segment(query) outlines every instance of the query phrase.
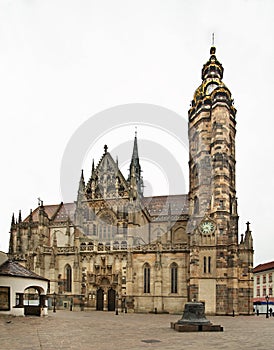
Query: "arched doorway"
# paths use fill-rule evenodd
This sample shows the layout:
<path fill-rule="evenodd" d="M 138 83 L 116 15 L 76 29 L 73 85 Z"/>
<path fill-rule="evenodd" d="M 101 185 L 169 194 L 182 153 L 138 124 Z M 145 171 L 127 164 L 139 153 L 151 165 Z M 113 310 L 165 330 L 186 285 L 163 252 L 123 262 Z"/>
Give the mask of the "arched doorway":
<path fill-rule="evenodd" d="M 40 316 L 41 314 L 41 307 L 44 306 L 44 296 L 41 295 L 41 291 L 39 287 L 35 287 L 33 286 L 25 289 L 24 294 L 24 315 L 31 315 Z"/>
<path fill-rule="evenodd" d="M 115 307 L 116 293 L 114 289 L 110 288 L 108 291 L 108 311 L 115 311 Z"/>
<path fill-rule="evenodd" d="M 104 292 L 102 288 L 100 288 L 97 290 L 96 303 L 96 310 L 99 311 L 103 311 L 104 307 Z"/>

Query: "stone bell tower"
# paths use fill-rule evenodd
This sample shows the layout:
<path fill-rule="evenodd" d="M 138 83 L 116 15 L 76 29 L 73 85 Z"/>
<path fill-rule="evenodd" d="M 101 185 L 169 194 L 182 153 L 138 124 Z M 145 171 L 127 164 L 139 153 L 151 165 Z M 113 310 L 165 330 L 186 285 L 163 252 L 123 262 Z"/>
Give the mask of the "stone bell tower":
<path fill-rule="evenodd" d="M 239 272 L 240 262 L 239 256 L 237 203 L 235 181 L 235 157 L 236 113 L 230 91 L 223 82 L 223 67 L 216 57 L 216 48 L 211 46 L 209 59 L 202 68 L 202 82 L 195 92 L 189 113 L 189 142 L 190 158 L 189 162 L 190 186 L 189 190 L 190 212 L 189 232 L 191 239 L 189 294 L 189 299 L 198 299 L 206 302 L 206 312 L 220 314 L 238 313 Z"/>

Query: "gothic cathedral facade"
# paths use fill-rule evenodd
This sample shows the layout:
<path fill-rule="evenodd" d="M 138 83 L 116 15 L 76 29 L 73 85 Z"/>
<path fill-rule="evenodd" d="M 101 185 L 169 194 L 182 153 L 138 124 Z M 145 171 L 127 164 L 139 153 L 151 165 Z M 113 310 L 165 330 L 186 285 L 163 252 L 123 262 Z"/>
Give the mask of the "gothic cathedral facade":
<path fill-rule="evenodd" d="M 33 271 L 50 280 L 49 297 L 56 293 L 59 308 L 83 306 L 95 310 L 114 310 L 119 307 L 136 312 L 161 312 L 182 313 L 186 301 L 197 300 L 205 302 L 206 313 L 220 315 L 251 314 L 253 309 L 253 242 L 248 222 L 245 234 L 239 239 L 235 171 L 235 155 L 236 113 L 230 91 L 223 82 L 223 67 L 216 57 L 215 47 L 211 47 L 209 59 L 202 69 L 202 82 L 195 92 L 189 113 L 189 193 L 180 195 L 145 197 L 143 193 L 143 182 L 139 158 L 137 136 L 135 136 L 128 179 L 124 177 L 108 150 L 107 145 L 97 166 L 93 164 L 90 178 L 85 182 L 83 171 L 80 178 L 77 200 L 73 203 L 61 203 L 57 205 L 44 205 L 42 200 L 26 219 L 12 217 L 10 236 L 9 256 Z"/>

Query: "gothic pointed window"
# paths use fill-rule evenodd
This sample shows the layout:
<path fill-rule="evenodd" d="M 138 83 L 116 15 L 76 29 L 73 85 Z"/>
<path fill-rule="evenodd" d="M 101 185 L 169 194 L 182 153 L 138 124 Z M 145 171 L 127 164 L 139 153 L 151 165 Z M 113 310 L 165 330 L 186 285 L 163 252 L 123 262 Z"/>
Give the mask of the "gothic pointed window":
<path fill-rule="evenodd" d="M 204 257 L 204 266 L 203 264 L 204 268 L 204 273 L 208 272 L 207 271 L 207 259 L 208 258 Z"/>
<path fill-rule="evenodd" d="M 197 187 L 199 184 L 199 176 L 198 169 L 197 165 L 194 165 L 193 170 L 193 187 Z"/>
<path fill-rule="evenodd" d="M 96 224 L 93 224 L 93 234 L 95 237 L 97 232 L 96 228 Z"/>
<path fill-rule="evenodd" d="M 198 214 L 199 212 L 199 200 L 197 196 L 195 196 L 194 201 L 194 214 Z"/>
<path fill-rule="evenodd" d="M 211 257 L 208 257 L 208 273 L 211 273 Z"/>
<path fill-rule="evenodd" d="M 150 293 L 150 268 L 149 264 L 145 264 L 144 267 L 144 293 Z"/>
<path fill-rule="evenodd" d="M 178 265 L 175 263 L 174 262 L 171 266 L 171 293 L 177 293 L 178 291 Z"/>
<path fill-rule="evenodd" d="M 68 263 L 65 267 L 65 279 L 64 288 L 65 292 L 71 292 L 72 280 L 72 270 L 70 265 Z"/>

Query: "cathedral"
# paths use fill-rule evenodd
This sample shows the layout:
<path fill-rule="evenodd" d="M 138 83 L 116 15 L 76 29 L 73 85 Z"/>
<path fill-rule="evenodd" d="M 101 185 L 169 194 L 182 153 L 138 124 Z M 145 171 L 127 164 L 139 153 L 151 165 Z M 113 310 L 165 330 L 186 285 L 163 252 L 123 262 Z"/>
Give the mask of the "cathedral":
<path fill-rule="evenodd" d="M 62 203 L 55 205 L 46 205 L 40 200 L 39 206 L 23 219 L 20 212 L 18 218 L 12 217 L 9 248 L 9 257 L 50 281 L 48 287 L 49 307 L 54 297 L 57 308 L 100 310 L 125 310 L 129 312 L 182 313 L 186 301 L 204 301 L 207 314 L 217 315 L 252 314 L 253 306 L 253 243 L 249 222 L 245 232 L 239 236 L 236 189 L 235 150 L 236 122 L 236 111 L 230 91 L 223 82 L 223 67 L 216 57 L 216 47 L 211 47 L 209 60 L 203 65 L 201 85 L 196 89 L 188 114 L 189 158 L 189 192 L 185 194 L 146 197 L 143 193 L 144 188 L 138 149 L 138 140 L 135 134 L 128 177 L 124 177 L 105 144 L 100 161 L 91 165 L 91 176 L 85 179 L 82 171 L 74 203 Z"/>

